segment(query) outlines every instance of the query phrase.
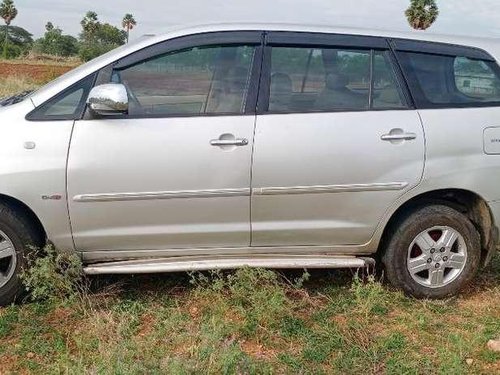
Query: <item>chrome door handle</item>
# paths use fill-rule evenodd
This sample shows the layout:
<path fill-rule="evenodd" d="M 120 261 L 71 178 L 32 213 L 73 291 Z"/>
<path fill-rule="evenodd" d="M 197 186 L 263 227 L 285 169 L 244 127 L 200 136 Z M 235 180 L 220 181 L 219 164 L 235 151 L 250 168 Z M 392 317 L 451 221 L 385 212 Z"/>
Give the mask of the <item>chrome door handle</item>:
<path fill-rule="evenodd" d="M 215 139 L 210 141 L 210 145 L 215 146 L 244 146 L 248 145 L 249 141 L 247 139 L 243 138 L 241 139 Z"/>
<path fill-rule="evenodd" d="M 417 138 L 417 135 L 414 133 L 403 133 L 401 134 L 385 134 L 381 136 L 381 140 L 386 141 L 392 141 L 409 140 L 413 140 Z"/>

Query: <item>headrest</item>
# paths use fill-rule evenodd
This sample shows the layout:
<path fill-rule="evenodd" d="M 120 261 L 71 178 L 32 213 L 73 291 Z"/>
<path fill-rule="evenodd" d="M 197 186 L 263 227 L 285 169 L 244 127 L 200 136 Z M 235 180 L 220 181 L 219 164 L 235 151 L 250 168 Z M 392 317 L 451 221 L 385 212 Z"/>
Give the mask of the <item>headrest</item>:
<path fill-rule="evenodd" d="M 331 73 L 327 75 L 326 80 L 326 85 L 327 89 L 334 90 L 345 89 L 349 82 L 348 77 L 344 75 L 342 75 L 335 73 Z"/>
<path fill-rule="evenodd" d="M 288 75 L 284 73 L 274 73 L 271 77 L 271 92 L 280 94 L 287 93 L 291 93 L 293 92 L 293 88 L 292 81 L 289 75 Z"/>

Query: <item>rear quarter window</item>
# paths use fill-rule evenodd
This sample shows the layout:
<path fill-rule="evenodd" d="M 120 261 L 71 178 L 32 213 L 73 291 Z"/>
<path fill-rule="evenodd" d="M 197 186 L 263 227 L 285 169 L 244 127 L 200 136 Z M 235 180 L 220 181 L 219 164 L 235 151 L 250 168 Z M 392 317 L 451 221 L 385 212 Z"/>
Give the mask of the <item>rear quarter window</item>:
<path fill-rule="evenodd" d="M 495 64 L 479 60 L 475 60 L 464 57 L 456 57 L 454 61 L 454 73 L 456 86 L 459 92 L 474 101 L 477 100 L 481 101 L 500 102 L 500 80 L 494 68 L 491 64 Z"/>
<path fill-rule="evenodd" d="M 500 106 L 500 69 L 496 62 L 470 58 L 463 56 L 457 56 L 412 52 L 398 52 L 398 56 L 402 64 L 403 69 L 409 81 L 410 89 L 419 108 Z"/>

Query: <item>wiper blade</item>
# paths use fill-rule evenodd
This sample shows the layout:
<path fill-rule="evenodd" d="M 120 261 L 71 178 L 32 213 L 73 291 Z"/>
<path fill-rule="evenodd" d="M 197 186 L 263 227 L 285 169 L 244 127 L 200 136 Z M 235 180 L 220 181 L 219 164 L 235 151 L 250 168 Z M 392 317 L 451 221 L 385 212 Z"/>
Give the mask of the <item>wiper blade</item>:
<path fill-rule="evenodd" d="M 15 95 L 5 98 L 0 99 L 0 106 L 6 106 L 18 103 L 22 101 L 27 96 L 33 92 L 33 90 L 27 90 Z"/>

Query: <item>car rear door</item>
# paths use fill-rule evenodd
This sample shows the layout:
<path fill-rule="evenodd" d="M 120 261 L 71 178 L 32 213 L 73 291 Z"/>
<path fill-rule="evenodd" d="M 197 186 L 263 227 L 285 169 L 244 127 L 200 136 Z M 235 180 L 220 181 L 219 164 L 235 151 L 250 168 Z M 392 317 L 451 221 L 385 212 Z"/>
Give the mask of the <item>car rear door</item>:
<path fill-rule="evenodd" d="M 116 63 L 108 80 L 126 85 L 130 98 L 129 115 L 106 118 L 88 118 L 75 122 L 68 162 L 68 187 L 70 216 L 76 248 L 81 251 L 118 250 L 170 250 L 199 247 L 198 253 L 214 247 L 241 247 L 250 245 L 250 171 L 255 118 L 256 89 L 259 75 L 262 37 L 260 31 L 201 34 L 178 38 L 136 53 Z"/>
<path fill-rule="evenodd" d="M 367 243 L 387 209 L 403 194 L 417 185 L 421 178 L 424 166 L 424 135 L 421 122 L 407 94 L 387 41 L 384 38 L 304 33 L 270 32 L 267 37 L 255 135 L 254 156 L 252 175 L 252 246 L 311 245 L 357 245 Z"/>

